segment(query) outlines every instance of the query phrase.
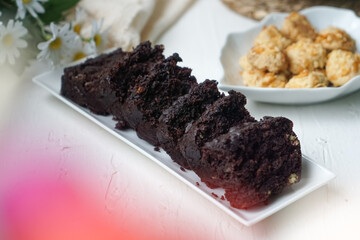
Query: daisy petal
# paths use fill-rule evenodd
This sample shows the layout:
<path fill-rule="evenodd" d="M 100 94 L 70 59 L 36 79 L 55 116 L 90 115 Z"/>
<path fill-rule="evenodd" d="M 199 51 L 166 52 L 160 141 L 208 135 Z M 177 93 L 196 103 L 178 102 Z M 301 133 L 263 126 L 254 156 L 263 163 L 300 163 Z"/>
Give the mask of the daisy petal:
<path fill-rule="evenodd" d="M 17 40 L 17 44 L 15 44 L 19 47 L 17 48 L 26 48 L 28 44 L 27 43 L 25 40 L 21 39 L 18 39 L 20 40 Z"/>
<path fill-rule="evenodd" d="M 20 53 L 18 49 L 16 48 L 14 48 L 13 51 L 13 56 L 15 56 L 15 58 L 19 57 L 20 55 Z"/>
<path fill-rule="evenodd" d="M 39 43 L 37 47 L 39 48 L 37 49 L 43 50 L 48 47 L 49 43 L 47 42 L 42 42 L 40 43 Z"/>
<path fill-rule="evenodd" d="M 12 65 L 16 64 L 15 63 L 15 59 L 13 55 L 9 53 L 8 53 L 7 57 L 8 56 L 9 63 Z"/>
<path fill-rule="evenodd" d="M 37 18 L 38 15 L 37 14 L 34 10 L 34 9 L 28 6 L 25 7 L 28 12 L 35 18 Z"/>
<path fill-rule="evenodd" d="M 44 7 L 38 2 L 34 1 L 32 5 L 33 9 L 37 12 L 40 13 L 44 13 L 45 11 Z"/>
<path fill-rule="evenodd" d="M 6 59 L 6 55 L 5 52 L 2 52 L 2 54 L 0 54 L 0 65 L 3 65 L 4 64 Z"/>
<path fill-rule="evenodd" d="M 12 19 L 11 18 L 8 22 L 7 26 L 7 30 L 12 30 L 14 25 L 14 20 Z"/>

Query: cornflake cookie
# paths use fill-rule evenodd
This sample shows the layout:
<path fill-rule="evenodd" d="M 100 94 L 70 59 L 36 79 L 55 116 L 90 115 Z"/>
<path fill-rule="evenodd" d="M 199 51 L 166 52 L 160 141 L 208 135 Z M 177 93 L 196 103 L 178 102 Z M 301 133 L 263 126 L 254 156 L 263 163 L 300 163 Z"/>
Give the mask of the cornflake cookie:
<path fill-rule="evenodd" d="M 255 39 L 253 48 L 250 49 L 247 54 L 239 59 L 239 64 L 243 71 L 240 71 L 245 86 L 262 87 L 310 88 L 340 86 L 347 82 L 356 75 L 360 75 L 360 55 L 356 53 L 356 43 L 347 32 L 339 28 L 332 26 L 325 28 L 318 33 L 305 16 L 302 15 L 297 12 L 293 12 L 286 17 L 280 30 L 274 25 L 264 26 Z"/>
<path fill-rule="evenodd" d="M 253 69 L 252 65 L 248 62 L 247 55 L 242 56 L 239 60 L 239 62 L 238 62 L 240 67 L 244 70 L 247 71 Z"/>
<path fill-rule="evenodd" d="M 276 73 L 266 72 L 254 69 L 249 71 L 244 71 L 242 74 L 243 82 L 245 86 L 256 87 L 265 87 L 280 88 L 284 88 L 287 82 L 287 78 L 285 74 L 281 73 L 275 74 Z"/>
<path fill-rule="evenodd" d="M 285 54 L 277 47 L 265 45 L 259 45 L 254 47 L 248 52 L 247 57 L 248 62 L 255 68 L 259 70 L 272 72 L 275 73 L 279 72 L 279 71 L 287 69 L 288 65 L 288 63 Z"/>
<path fill-rule="evenodd" d="M 278 29 L 277 27 L 273 25 L 268 25 L 270 26 L 264 26 L 262 30 L 259 34 L 254 41 L 254 45 L 265 45 L 277 47 L 281 50 L 285 49 L 288 46 L 292 43 L 292 41 L 284 36 L 283 35 Z"/>
<path fill-rule="evenodd" d="M 321 69 L 326 65 L 327 56 L 326 49 L 323 48 L 321 44 L 313 42 L 309 39 L 304 38 L 286 48 L 286 52 L 288 59 L 290 68 L 288 69 L 294 74 L 298 74 L 305 70 L 313 71 L 317 69 Z"/>
<path fill-rule="evenodd" d="M 353 77 L 360 74 L 360 55 L 356 53 L 355 54 L 349 51 L 339 50 L 333 50 L 328 56 L 328 60 L 326 66 L 326 74 L 328 78 L 334 86 L 341 86 L 348 82 Z"/>
<path fill-rule="evenodd" d="M 289 81 L 285 86 L 285 88 L 311 88 L 326 87 L 329 85 L 329 81 L 327 79 L 326 75 L 321 71 L 312 71 L 310 72 L 306 70 L 299 74 L 292 77 Z"/>
<path fill-rule="evenodd" d="M 355 42 L 344 30 L 334 27 L 331 26 L 327 28 L 322 30 L 321 30 L 317 37 L 315 41 L 320 44 L 325 48 L 329 50 L 334 50 L 339 49 L 354 52 L 356 47 L 355 46 Z"/>
<path fill-rule="evenodd" d="M 297 12 L 293 12 L 287 17 L 286 17 L 281 28 L 281 32 L 287 37 L 293 41 L 297 41 L 301 39 L 302 38 L 308 38 L 314 40 L 316 39 L 317 33 L 313 26 L 310 23 L 306 17 L 302 15 Z"/>

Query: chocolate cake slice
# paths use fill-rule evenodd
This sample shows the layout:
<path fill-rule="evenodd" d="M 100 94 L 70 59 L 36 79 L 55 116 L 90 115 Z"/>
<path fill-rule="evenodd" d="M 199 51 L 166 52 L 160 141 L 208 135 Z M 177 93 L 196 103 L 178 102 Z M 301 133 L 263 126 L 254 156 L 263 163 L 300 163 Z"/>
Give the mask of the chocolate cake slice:
<path fill-rule="evenodd" d="M 286 187 L 299 181 L 301 174 L 301 156 L 300 143 L 292 129 L 293 123 L 286 118 L 280 117 L 266 117 L 258 122 L 249 122 L 242 125 L 231 128 L 229 132 L 216 138 L 210 142 L 205 143 L 202 149 L 201 167 L 197 168 L 196 172 L 199 176 L 208 186 L 212 187 L 217 186 L 225 189 L 225 196 L 230 202 L 231 206 L 238 208 L 247 208 L 264 203 L 272 196 L 279 193 Z"/>
<path fill-rule="evenodd" d="M 123 105 L 135 84 L 138 77 L 142 77 L 149 74 L 154 65 L 158 64 L 164 61 L 165 57 L 163 54 L 164 47 L 161 45 L 157 45 L 152 48 L 150 43 L 151 42 L 147 41 L 140 44 L 129 53 L 125 63 L 121 69 L 117 73 L 115 81 L 116 85 L 116 94 L 117 98 L 114 104 L 109 107 L 109 111 L 114 117 L 118 122 L 116 126 L 119 129 L 124 129 L 128 127 L 127 123 L 123 120 Z"/>
<path fill-rule="evenodd" d="M 218 90 L 216 81 L 206 80 L 205 81 L 196 86 L 187 94 L 177 99 L 169 108 L 165 109 L 159 119 L 157 137 L 161 147 L 168 153 L 173 160 L 183 167 L 189 168 L 187 161 L 182 155 L 178 146 L 178 141 L 184 134 L 186 126 L 199 118 L 201 114 L 205 111 L 207 107 L 218 99 L 223 96 Z"/>
<path fill-rule="evenodd" d="M 148 41 L 140 44 L 130 52 L 125 52 L 119 49 L 107 54 L 102 54 L 81 64 L 65 68 L 62 78 L 61 94 L 78 104 L 89 109 L 96 114 L 107 115 L 110 113 L 116 117 L 119 121 L 119 128 L 126 128 L 122 124 L 121 106 L 127 96 L 129 87 L 134 85 L 137 77 L 147 74 L 153 65 L 165 59 L 163 52 L 164 49 L 162 45 L 158 45 L 152 48 L 151 43 Z"/>
<path fill-rule="evenodd" d="M 244 95 L 238 92 L 233 91 L 229 91 L 229 95 L 218 99 L 201 115 L 199 119 L 192 124 L 188 125 L 184 135 L 179 142 L 179 147 L 182 154 L 187 161 L 191 169 L 195 170 L 200 167 L 201 148 L 205 143 L 212 140 L 218 136 L 229 131 L 230 128 L 234 126 L 242 123 L 255 121 L 253 117 L 252 118 L 245 107 L 246 99 Z"/>
<path fill-rule="evenodd" d="M 100 55 L 81 64 L 65 68 L 61 80 L 62 80 L 61 89 L 61 95 L 86 108 L 97 114 L 105 115 L 109 114 L 108 109 L 116 100 L 116 91 L 117 87 L 115 81 L 119 69 L 124 68 L 127 57 L 127 53 L 119 49 L 115 51 L 107 54 Z"/>
<path fill-rule="evenodd" d="M 129 95 L 122 107 L 122 112 L 124 120 L 131 128 L 135 129 L 139 137 L 149 142 L 150 144 L 158 146 L 159 144 L 156 134 L 158 125 L 158 121 L 163 111 L 167 108 L 171 106 L 176 99 L 188 93 L 191 88 L 197 85 L 195 77 L 191 76 L 191 69 L 178 66 L 176 65 L 181 59 L 176 53 L 166 59 L 156 64 L 151 68 L 148 74 L 138 77 L 136 80 L 135 86 L 129 89 Z"/>

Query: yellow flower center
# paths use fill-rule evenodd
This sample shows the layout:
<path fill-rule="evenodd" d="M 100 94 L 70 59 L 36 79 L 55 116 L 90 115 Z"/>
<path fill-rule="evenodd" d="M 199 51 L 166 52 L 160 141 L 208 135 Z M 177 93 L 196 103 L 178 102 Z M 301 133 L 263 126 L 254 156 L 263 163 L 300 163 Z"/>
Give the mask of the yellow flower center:
<path fill-rule="evenodd" d="M 11 34 L 7 34 L 3 37 L 2 42 L 3 46 L 7 47 L 11 47 L 13 45 L 14 41 L 13 36 Z"/>
<path fill-rule="evenodd" d="M 86 57 L 86 56 L 87 55 L 82 52 L 78 52 L 74 55 L 73 60 L 74 61 L 76 61 Z"/>
<path fill-rule="evenodd" d="M 61 38 L 56 38 L 56 39 L 52 41 L 49 45 L 49 48 L 53 50 L 56 50 L 60 48 L 62 44 L 62 42 Z"/>
<path fill-rule="evenodd" d="M 80 33 L 82 26 L 81 24 L 76 24 L 73 28 L 74 32 L 75 32 L 80 35 Z"/>
<path fill-rule="evenodd" d="M 97 34 L 94 36 L 94 40 L 97 47 L 99 47 L 101 45 L 102 41 L 101 35 Z"/>
<path fill-rule="evenodd" d="M 26 4 L 30 3 L 32 0 L 22 0 L 23 3 Z"/>

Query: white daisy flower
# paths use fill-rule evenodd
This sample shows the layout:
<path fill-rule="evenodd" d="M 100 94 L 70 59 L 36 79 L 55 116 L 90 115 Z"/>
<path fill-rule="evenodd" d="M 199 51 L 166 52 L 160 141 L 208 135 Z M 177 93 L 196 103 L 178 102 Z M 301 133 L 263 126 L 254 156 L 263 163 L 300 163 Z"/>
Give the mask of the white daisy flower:
<path fill-rule="evenodd" d="M 79 35 L 85 22 L 86 14 L 84 10 L 78 7 L 76 9 L 75 20 L 71 22 L 71 24 L 73 31 Z"/>
<path fill-rule="evenodd" d="M 27 11 L 35 18 L 37 18 L 37 13 L 44 13 L 45 11 L 44 7 L 39 3 L 42 2 L 46 2 L 49 0 L 16 0 L 16 2 L 18 9 L 16 16 L 16 18 L 19 18 L 24 19 Z"/>
<path fill-rule="evenodd" d="M 19 48 L 25 48 L 27 47 L 27 43 L 22 37 L 27 34 L 28 30 L 24 27 L 23 26 L 22 22 L 18 21 L 15 21 L 15 23 L 13 19 L 9 20 L 7 26 L 0 24 L 0 65 L 4 64 L 7 58 L 10 64 L 15 64 L 15 58 L 18 58 L 20 55 Z"/>
<path fill-rule="evenodd" d="M 100 52 L 106 49 L 108 44 L 107 35 L 110 29 L 111 28 L 108 28 L 102 32 L 100 32 L 103 25 L 103 19 L 101 19 L 99 24 L 95 21 L 93 21 L 92 29 L 91 40 L 92 41 L 94 42 L 97 49 Z"/>
<path fill-rule="evenodd" d="M 37 57 L 40 60 L 50 60 L 53 65 L 57 65 L 67 54 L 73 47 L 73 43 L 77 36 L 70 28 L 70 26 L 67 22 L 63 27 L 59 27 L 53 23 L 50 24 L 50 29 L 52 33 L 52 36 L 50 40 L 38 44 L 38 47 L 41 51 Z"/>
<path fill-rule="evenodd" d="M 91 55 L 96 54 L 96 48 L 94 42 L 91 42 L 83 43 L 80 37 L 78 35 L 73 43 L 73 48 L 70 50 L 69 50 L 64 59 L 63 64 L 64 64 L 77 61 Z"/>

